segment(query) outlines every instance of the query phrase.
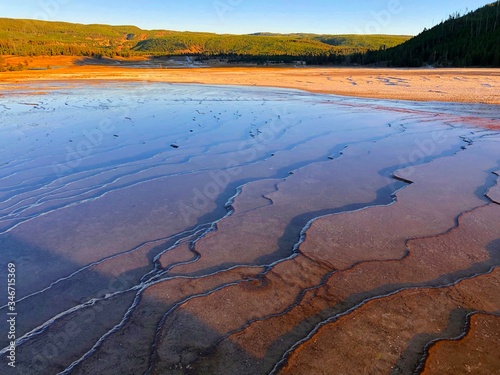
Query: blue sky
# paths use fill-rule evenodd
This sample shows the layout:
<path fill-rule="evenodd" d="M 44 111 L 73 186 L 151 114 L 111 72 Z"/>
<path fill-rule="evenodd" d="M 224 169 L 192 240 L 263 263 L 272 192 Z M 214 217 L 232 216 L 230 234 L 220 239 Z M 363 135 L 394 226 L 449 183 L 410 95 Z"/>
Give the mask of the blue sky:
<path fill-rule="evenodd" d="M 338 34 L 345 33 L 376 33 L 416 35 L 425 27 L 429 28 L 456 11 L 463 13 L 466 9 L 473 10 L 494 0 L 470 0 L 466 1 L 448 0 L 357 0 L 349 1 L 321 0 L 145 0 L 24 0 L 17 1 L 0 0 L 0 17 L 29 18 L 86 23 L 102 23 L 118 25 L 135 25 L 147 29 L 159 29 L 199 31 L 240 34 L 265 31 L 282 33 L 301 32 Z"/>

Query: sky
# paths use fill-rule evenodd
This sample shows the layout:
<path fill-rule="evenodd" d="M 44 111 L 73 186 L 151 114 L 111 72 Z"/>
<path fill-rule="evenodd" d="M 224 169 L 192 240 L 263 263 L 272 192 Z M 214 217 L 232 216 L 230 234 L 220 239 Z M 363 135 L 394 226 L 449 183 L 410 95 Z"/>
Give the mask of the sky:
<path fill-rule="evenodd" d="M 144 0 L 26 0 L 17 1 L 0 0 L 0 17 L 37 19 L 83 23 L 99 23 L 117 25 L 135 25 L 145 29 L 164 29 L 182 31 L 203 31 L 220 33 L 244 34 L 258 32 L 291 33 L 296 32 L 326 34 L 385 34 L 416 35 L 426 28 L 430 28 L 457 11 L 463 13 L 467 10 L 474 10 L 495 0 L 353 0 L 349 1 L 325 0 Z"/>

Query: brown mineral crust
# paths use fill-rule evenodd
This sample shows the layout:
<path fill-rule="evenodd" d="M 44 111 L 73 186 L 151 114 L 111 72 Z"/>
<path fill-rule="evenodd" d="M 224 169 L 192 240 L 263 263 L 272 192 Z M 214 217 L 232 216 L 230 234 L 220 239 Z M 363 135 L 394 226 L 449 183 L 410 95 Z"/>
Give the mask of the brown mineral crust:
<path fill-rule="evenodd" d="M 272 204 L 272 202 L 269 198 L 265 197 L 276 190 L 279 183 L 284 180 L 280 179 L 265 179 L 246 184 L 242 187 L 240 195 L 233 201 L 232 206 L 236 213 L 239 214 L 261 208 Z"/>
<path fill-rule="evenodd" d="M 174 359 L 182 358 L 182 363 L 186 365 L 198 358 L 200 354 L 210 353 L 210 349 L 223 337 L 247 324 L 250 320 L 281 313 L 285 309 L 295 303 L 302 291 L 313 283 L 320 285 L 323 275 L 329 271 L 303 257 L 297 257 L 287 262 L 279 264 L 260 279 L 249 281 L 233 286 L 228 287 L 215 293 L 187 302 L 174 312 L 162 328 L 160 345 L 158 346 L 159 360 L 156 372 L 161 373 L 177 363 Z M 264 360 L 265 352 L 254 351 L 252 345 L 241 348 L 249 355 L 260 360 Z M 206 334 L 200 335 L 200 329 Z M 189 352 L 189 360 L 185 355 Z"/>
<path fill-rule="evenodd" d="M 489 259 L 486 253 L 482 258 L 478 255 L 483 252 L 489 243 L 500 237 L 500 229 L 497 224 L 500 220 L 500 208 L 493 204 L 479 208 L 463 217 L 458 229 L 439 237 L 442 241 L 431 238 L 427 240 L 414 240 L 418 244 L 427 242 L 427 245 L 415 250 L 410 247 L 410 256 L 402 262 L 412 264 L 414 268 L 408 267 L 403 271 L 397 268 L 404 268 L 396 262 L 372 263 L 380 266 L 370 270 L 366 269 L 360 274 L 364 276 L 365 281 L 350 280 L 346 285 L 329 283 L 330 287 L 326 287 L 318 293 L 308 292 L 306 298 L 293 310 L 294 314 L 288 314 L 253 324 L 241 333 L 230 336 L 228 342 L 223 342 L 214 356 L 232 356 L 225 350 L 232 352 L 237 349 L 268 364 L 273 360 L 265 357 L 274 340 L 279 340 L 280 332 L 284 335 L 289 330 L 297 327 L 302 319 L 337 302 L 342 306 L 342 300 L 350 296 L 340 292 L 352 285 L 350 292 L 355 293 L 356 285 L 369 288 L 370 275 L 382 280 L 381 286 L 388 282 L 395 282 L 398 270 L 402 276 L 401 282 L 418 282 L 418 275 L 427 280 L 466 266 Z M 243 302 L 239 299 L 257 301 L 266 301 L 266 303 L 283 303 L 282 294 L 274 293 L 251 298 L 235 288 L 232 298 L 228 295 L 221 296 L 217 293 L 211 296 L 219 302 L 205 303 L 201 300 L 196 301 L 201 305 L 197 307 L 187 303 L 186 308 L 190 310 L 189 317 L 196 316 L 198 321 L 201 315 L 195 311 L 203 311 L 203 326 L 217 327 L 221 325 L 228 330 L 227 322 L 232 322 L 231 315 L 220 319 L 216 313 L 211 320 L 207 306 L 222 306 L 220 298 L 232 306 L 238 306 Z M 238 312 L 236 316 L 244 316 L 246 311 L 251 311 L 254 315 L 259 307 L 254 301 L 251 306 L 244 305 L 245 309 Z M 479 295 L 474 292 L 467 296 L 468 301 L 488 301 L 488 296 Z M 445 248 L 448 243 L 456 251 L 456 244 L 462 244 L 457 254 L 450 253 L 450 248 Z M 409 320 L 414 312 L 410 311 L 407 316 L 398 318 L 397 322 Z M 347 342 L 339 347 L 355 353 L 355 348 L 347 346 Z M 281 288 L 285 288 L 286 281 L 294 271 L 290 272 L 283 279 Z M 380 332 L 374 332 L 372 339 L 380 342 Z M 473 233 L 481 233 L 481 242 L 476 242 Z M 280 284 L 272 281 L 269 285 L 279 290 Z M 446 322 L 450 311 L 443 310 L 443 318 Z M 483 289 L 494 296 L 491 288 L 483 286 Z M 371 320 L 362 326 L 366 328 L 373 324 Z M 399 323 L 395 323 L 393 328 L 404 327 Z M 177 319 L 169 324 L 172 326 L 178 323 Z M 484 306 L 472 306 L 480 310 Z M 418 301 L 416 306 L 427 302 Z M 339 284 L 343 281 L 336 279 Z M 204 360 L 207 364 L 212 361 Z M 477 285 L 477 290 L 482 287 Z M 381 348 L 380 353 L 385 353 Z M 374 314 L 375 320 L 378 314 Z M 320 359 L 317 363 L 322 363 Z"/>
<path fill-rule="evenodd" d="M 176 264 L 182 262 L 187 262 L 196 259 L 196 254 L 191 250 L 192 242 L 188 241 L 180 244 L 174 248 L 165 252 L 161 255 L 159 260 L 161 267 L 165 269 L 171 267 Z"/>
<path fill-rule="evenodd" d="M 75 374 L 103 373 L 102 374 L 118 371 L 122 373 L 142 373 L 148 368 L 148 362 L 157 324 L 168 311 L 192 296 L 209 292 L 226 284 L 236 282 L 243 282 L 256 277 L 264 271 L 262 268 L 240 268 L 201 278 L 188 279 L 184 278 L 175 278 L 157 283 L 147 288 L 142 294 L 140 303 L 122 329 L 117 332 L 106 340 L 93 356 L 94 360 L 85 362 L 75 369 Z M 177 327 L 181 330 L 187 327 Z M 123 353 L 128 353 L 125 357 Z"/>
<path fill-rule="evenodd" d="M 460 374 L 491 375 L 500 373 L 500 358 L 498 351 L 500 347 L 500 316 L 489 315 L 485 314 L 473 314 L 470 319 L 470 326 L 468 332 L 462 339 L 454 341 L 446 340 L 441 340 L 433 344 L 429 350 L 429 352 L 422 375 L 453 375 Z"/>
<path fill-rule="evenodd" d="M 155 253 L 159 247 L 169 246 L 167 240 L 160 240 L 147 243 L 128 253 L 116 256 L 109 261 L 105 261 L 93 267 L 93 270 L 114 280 L 124 274 L 127 273 L 129 279 L 137 280 L 134 283 L 138 282 L 147 269 L 151 267 L 151 253 Z"/>
<path fill-rule="evenodd" d="M 437 284 L 445 283 L 461 275 L 474 274 L 478 268 L 483 272 L 498 263 L 498 251 L 496 243 L 500 235 L 500 206 L 493 204 L 477 208 L 461 216 L 458 227 L 444 234 L 434 237 L 411 240 L 408 245 L 409 255 L 402 260 L 363 263 L 350 270 L 334 274 L 328 282 L 329 292 L 342 299 L 349 298 L 349 293 L 361 293 L 384 287 L 391 284 L 398 285 L 426 283 Z"/>
<path fill-rule="evenodd" d="M 227 263 L 251 263 L 260 257 L 270 254 L 278 248 L 278 241 L 292 218 L 304 212 L 304 206 L 309 211 L 314 211 L 326 207 L 328 202 L 332 207 L 340 207 L 351 202 L 355 196 L 356 200 L 369 202 L 376 197 L 375 192 L 359 184 L 353 188 L 350 184 L 357 178 L 362 179 L 361 174 L 347 172 L 356 166 L 357 159 L 353 158 L 347 164 L 343 161 L 339 164 L 334 161 L 320 162 L 295 171 L 292 175 L 278 184 L 275 192 L 265 195 L 274 203 L 258 209 L 234 214 L 217 224 L 217 231 L 210 233 L 196 244 L 196 249 L 201 255 L 201 259 L 195 263 L 177 267 L 172 271 L 177 274 L 184 274 L 199 271 Z M 369 176 L 373 181 L 374 189 L 383 187 L 388 181 L 378 174 L 371 168 L 366 166 L 359 173 L 366 172 L 365 181 Z M 282 194 L 288 184 L 300 195 Z M 248 201 L 245 197 L 247 191 L 243 191 L 241 195 L 236 198 L 235 205 L 240 200 Z M 311 194 L 310 188 L 315 188 L 315 192 Z"/>
<path fill-rule="evenodd" d="M 292 184 L 298 183 L 303 189 L 301 194 L 297 196 L 272 193 L 267 195 L 272 200 L 273 204 L 254 210 L 234 215 L 218 223 L 216 231 L 209 234 L 196 244 L 196 249 L 201 255 L 201 259 L 195 263 L 177 267 L 172 271 L 177 274 L 194 272 L 229 263 L 251 264 L 260 257 L 272 254 L 279 248 L 279 240 L 291 219 L 300 214 L 306 205 L 313 211 L 325 206 L 325 195 L 320 193 L 319 189 L 326 189 L 333 190 L 332 180 L 325 177 L 323 186 L 313 173 L 330 174 L 332 179 L 336 172 L 336 168 L 329 168 L 330 172 L 322 171 L 318 168 L 315 172 L 298 171 L 286 181 Z M 335 182 L 336 194 L 329 195 L 331 207 L 341 207 L 349 203 L 353 196 L 364 202 L 369 202 L 375 198 L 374 193 L 361 188 L 348 188 L 349 176 L 344 175 L 343 181 Z M 314 185 L 317 194 L 311 196 L 306 190 Z M 376 178 L 378 184 L 381 188 L 385 183 L 384 178 Z M 284 183 L 278 185 L 279 190 L 283 187 Z M 289 255 L 291 249 L 286 249 Z"/>
<path fill-rule="evenodd" d="M 42 246 L 79 265 L 91 263 L 135 247 L 139 244 L 154 238 L 161 238 L 181 232 L 188 226 L 196 223 L 179 220 L 180 202 L 191 202 L 193 192 L 184 188 L 183 184 L 178 184 L 175 177 L 166 177 L 127 188 L 101 197 L 98 201 L 92 200 L 57 211 L 39 218 L 35 221 L 27 222 L 15 232 L 17 237 L 23 239 L 30 244 L 30 238 L 39 238 L 38 246 Z M 203 184 L 206 180 L 203 173 L 182 176 L 184 184 L 195 186 Z M 217 207 L 214 202 L 204 209 L 209 212 Z M 120 219 L 120 226 L 110 226 L 106 223 L 115 223 L 116 217 Z M 165 184 L 179 187 L 175 189 L 164 189 Z M 155 196 L 155 200 L 145 200 L 143 196 Z M 176 219 L 165 220 L 166 215 L 171 216 L 175 214 Z M 66 234 L 72 232 L 72 237 Z"/>
<path fill-rule="evenodd" d="M 366 262 L 346 271 L 339 271 L 333 274 L 322 288 L 306 292 L 304 298 L 299 304 L 284 315 L 253 323 L 241 332 L 234 335 L 220 345 L 215 361 L 222 361 L 219 355 L 226 355 L 225 350 L 233 352 L 235 343 L 238 348 L 245 348 L 245 352 L 271 357 L 278 355 L 268 351 L 279 350 L 280 337 L 290 336 L 299 338 L 306 334 L 308 329 L 303 323 L 324 311 L 341 312 L 353 304 L 370 296 L 373 290 L 397 290 L 397 285 L 432 284 L 434 279 L 438 279 L 437 283 L 447 283 L 446 276 L 439 282 L 440 276 L 450 274 L 449 279 L 454 280 L 453 273 L 460 271 L 465 275 L 476 272 L 474 268 L 480 265 L 482 272 L 496 262 L 489 257 L 494 255 L 494 243 L 500 236 L 500 208 L 496 203 L 482 206 L 462 215 L 458 227 L 439 236 L 412 240 L 409 244 L 409 255 L 402 260 Z M 361 228 L 352 227 L 353 232 Z"/>
<path fill-rule="evenodd" d="M 478 146 L 472 149 L 461 152 L 454 156 L 440 159 L 425 165 L 398 171 L 394 174 L 411 180 L 413 184 L 397 192 L 397 202 L 389 206 L 373 207 L 349 213 L 343 213 L 320 218 L 314 221 L 306 234 L 306 240 L 300 247 L 300 251 L 310 257 L 329 264 L 338 269 L 345 269 L 360 261 L 402 258 L 405 253 L 405 240 L 442 233 L 453 227 L 457 216 L 462 212 L 484 204 L 484 201 L 475 194 L 476 188 L 482 184 L 489 174 L 488 170 L 496 164 L 486 151 L 493 146 L 483 148 Z"/>
<path fill-rule="evenodd" d="M 386 166 L 397 164 L 402 156 L 408 153 L 408 149 L 415 146 L 415 137 L 422 136 L 422 141 L 428 139 L 428 134 L 412 134 L 411 141 L 407 144 L 406 134 L 402 133 L 377 142 L 368 143 L 371 150 L 367 151 L 367 143 L 352 146 L 345 150 L 344 154 L 340 159 L 327 162 L 319 162 L 298 170 L 277 185 L 277 190 L 265 196 L 272 201 L 272 205 L 268 205 L 258 209 L 233 215 L 217 224 L 218 229 L 208 235 L 196 244 L 196 249 L 202 256 L 197 262 L 174 268 L 172 272 L 176 274 L 186 274 L 198 272 L 225 264 L 246 264 L 254 262 L 261 257 L 268 256 L 279 249 L 279 241 L 292 220 L 305 212 L 315 212 L 330 209 L 346 207 L 353 202 L 365 202 L 368 206 L 376 197 L 376 192 L 394 181 L 378 172 Z M 455 137 L 446 137 L 442 142 L 433 145 L 434 151 L 447 150 L 457 145 Z M 287 253 L 274 254 L 284 256 L 290 253 L 290 249 L 286 249 Z M 296 227 L 294 233 L 300 232 L 303 227 Z M 243 193 L 236 200 L 245 198 Z"/>
<path fill-rule="evenodd" d="M 454 337 L 460 334 L 464 323 L 463 318 L 456 321 L 451 318 L 452 311 L 473 310 L 492 312 L 500 310 L 500 302 L 497 297 L 500 280 L 500 270 L 498 269 L 491 274 L 479 276 L 471 280 L 465 280 L 454 286 L 435 289 L 413 289 L 404 291 L 388 297 L 372 300 L 353 312 L 321 327 L 309 340 L 299 346 L 290 357 L 286 366 L 281 370 L 279 374 L 369 374 L 412 373 L 422 357 L 422 349 L 431 339 L 443 337 Z M 484 365 L 493 373 L 498 369 L 492 361 Z M 458 360 L 454 355 L 446 360 L 452 362 Z"/>
<path fill-rule="evenodd" d="M 141 295 L 151 303 L 152 302 L 163 304 L 172 304 L 172 301 L 176 301 L 193 294 L 197 294 L 213 290 L 219 286 L 228 283 L 256 278 L 265 270 L 261 267 L 238 267 L 233 269 L 206 276 L 194 278 L 178 277 L 174 277 L 154 284 L 148 287 Z"/>
<path fill-rule="evenodd" d="M 278 355 L 275 350 L 279 352 L 280 346 L 275 344 L 283 337 L 294 337 L 298 339 L 308 333 L 308 320 L 315 317 L 340 313 L 375 294 L 398 290 L 398 285 L 433 284 L 433 280 L 464 269 L 464 274 L 474 273 L 473 267 L 480 262 L 484 262 L 483 272 L 490 267 L 490 255 L 485 249 L 490 246 L 500 237 L 500 207 L 494 204 L 490 204 L 463 215 L 458 228 L 440 236 L 419 240 L 413 240 L 410 245 L 410 254 L 403 261 L 376 261 L 363 263 L 351 269 L 334 273 L 322 288 L 307 292 L 302 301 L 285 315 L 254 323 L 239 334 L 229 337 L 231 341 L 244 348 L 252 347 L 252 352 L 266 353 L 270 357 Z M 448 282 L 445 278 L 437 284 Z M 229 350 L 230 344 L 223 347 Z M 478 294 L 478 301 L 483 298 Z M 453 280 L 453 275 L 448 278 Z"/>

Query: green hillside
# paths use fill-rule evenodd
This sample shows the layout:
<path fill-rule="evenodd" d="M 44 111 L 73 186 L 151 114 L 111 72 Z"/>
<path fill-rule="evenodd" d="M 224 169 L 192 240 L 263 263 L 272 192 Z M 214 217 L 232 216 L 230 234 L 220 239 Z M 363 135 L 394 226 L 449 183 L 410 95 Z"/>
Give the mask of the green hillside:
<path fill-rule="evenodd" d="M 78 55 L 86 56 L 103 53 L 109 55 L 126 51 L 134 47 L 141 38 L 147 38 L 152 36 L 153 32 L 146 32 L 134 26 L 83 25 L 60 22 L 50 22 L 30 20 L 23 20 L 0 18 L 0 54 L 9 55 L 26 55 L 30 56 L 43 55 Z"/>
<path fill-rule="evenodd" d="M 165 36 L 160 38 L 147 39 L 138 43 L 132 50 L 137 51 L 155 54 L 159 53 L 174 54 L 185 53 L 215 55 L 225 54 L 248 55 L 291 55 L 296 56 L 310 54 L 319 54 L 328 53 L 333 50 L 330 46 L 314 40 L 308 39 L 291 38 L 284 36 L 280 37 L 260 36 L 234 35 L 208 35 L 192 33 L 180 33 Z"/>
<path fill-rule="evenodd" d="M 409 67 L 417 67 L 426 65 L 464 67 L 469 66 L 483 66 L 500 67 L 500 1 L 485 6 L 475 11 L 462 16 L 458 13 L 451 15 L 447 21 L 443 22 L 429 30 L 426 30 L 414 38 L 396 47 L 381 51 L 372 52 L 356 55 L 353 61 L 364 64 L 387 62 L 389 66 Z"/>
<path fill-rule="evenodd" d="M 29 56 L 46 55 L 97 56 L 166 55 L 197 55 L 203 57 L 222 56 L 234 59 L 259 59 L 276 56 L 286 60 L 286 57 L 315 58 L 324 62 L 334 62 L 341 56 L 356 53 L 362 53 L 368 50 L 395 46 L 408 40 L 410 36 L 365 35 L 266 34 L 262 33 L 247 35 L 223 35 L 194 32 L 181 32 L 162 30 L 143 30 L 134 26 L 88 25 L 54 22 L 0 18 L 0 54 Z"/>

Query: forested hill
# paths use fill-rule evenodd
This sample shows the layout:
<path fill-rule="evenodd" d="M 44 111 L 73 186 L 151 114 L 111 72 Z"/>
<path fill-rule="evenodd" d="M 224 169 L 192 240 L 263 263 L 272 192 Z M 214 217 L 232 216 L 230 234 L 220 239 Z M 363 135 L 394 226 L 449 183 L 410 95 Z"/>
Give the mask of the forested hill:
<path fill-rule="evenodd" d="M 134 26 L 86 25 L 61 22 L 53 22 L 0 18 L 0 55 L 22 55 L 27 56 L 44 55 L 101 56 L 162 55 L 189 55 L 212 56 L 228 55 L 237 56 L 283 56 L 304 57 L 321 56 L 327 60 L 332 56 L 343 56 L 354 53 L 363 53 L 370 49 L 395 46 L 409 39 L 409 36 L 367 35 L 264 34 L 240 35 L 223 35 L 195 32 L 181 32 L 162 30 L 143 30 Z"/>
<path fill-rule="evenodd" d="M 465 15 L 455 14 L 450 16 L 448 20 L 443 22 L 429 30 L 425 30 L 419 35 L 396 47 L 381 51 L 369 52 L 365 54 L 358 54 L 353 61 L 364 64 L 387 62 L 389 66 L 408 67 L 419 67 L 425 65 L 462 67 L 471 66 L 500 67 L 500 0 Z"/>

